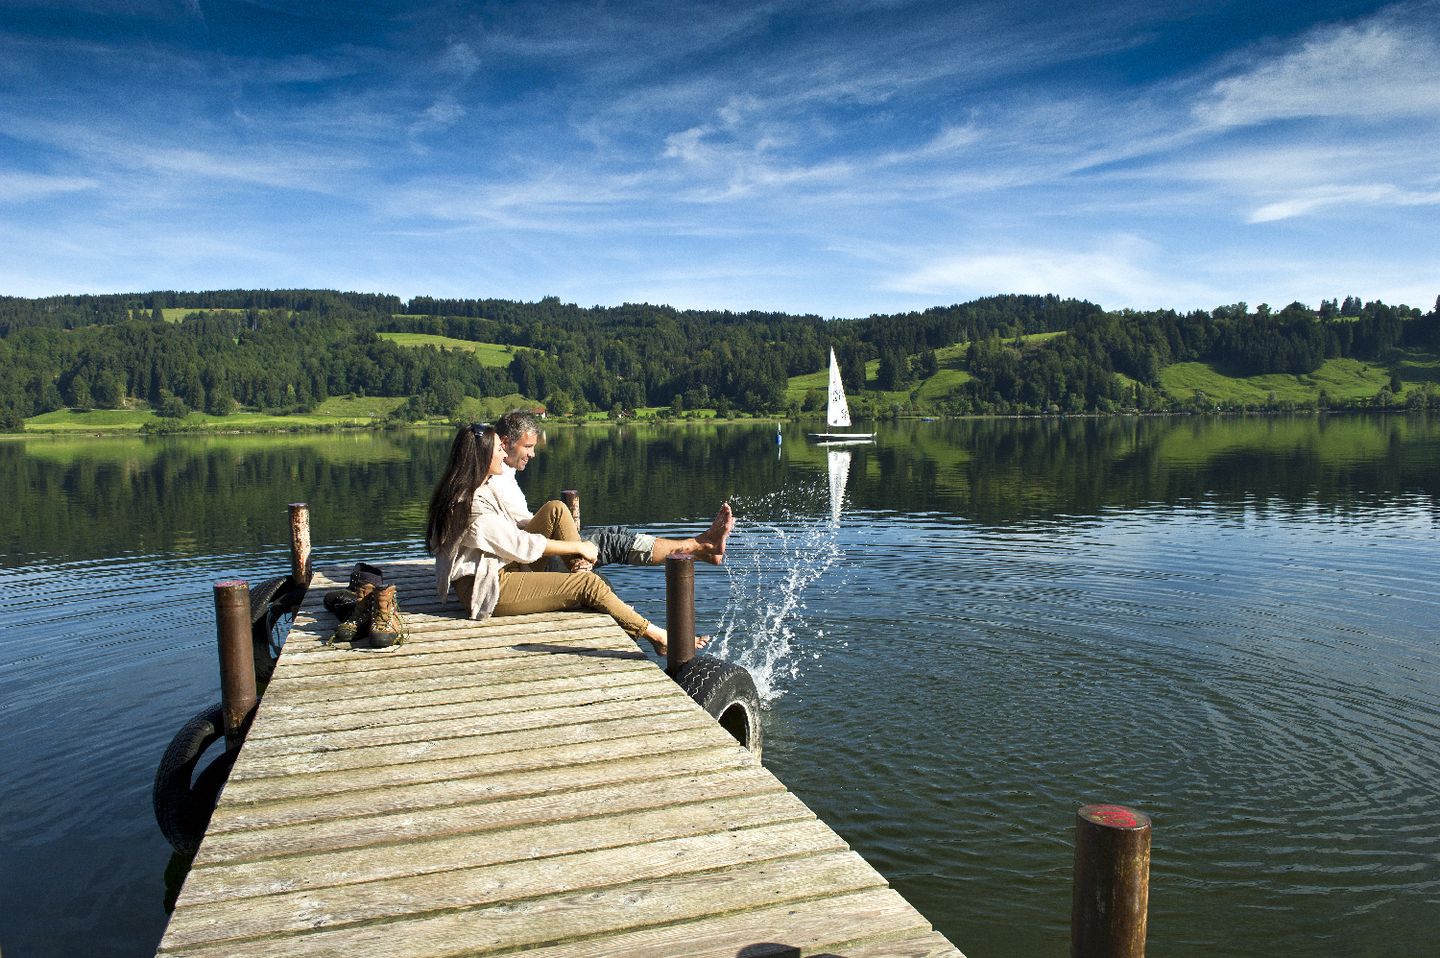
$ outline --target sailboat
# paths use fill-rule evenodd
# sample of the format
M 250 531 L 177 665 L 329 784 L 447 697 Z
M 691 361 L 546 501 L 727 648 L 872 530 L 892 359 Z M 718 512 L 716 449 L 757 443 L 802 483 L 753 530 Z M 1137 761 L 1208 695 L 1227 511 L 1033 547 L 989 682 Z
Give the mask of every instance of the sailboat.
M 849 427 L 851 423 L 848 405 L 839 373 L 838 363 L 832 346 L 830 353 L 829 376 L 829 392 L 827 408 L 827 426 L 832 427 Z M 874 433 L 825 432 L 809 434 L 812 439 L 818 440 L 820 445 L 834 445 L 869 442 L 874 442 Z

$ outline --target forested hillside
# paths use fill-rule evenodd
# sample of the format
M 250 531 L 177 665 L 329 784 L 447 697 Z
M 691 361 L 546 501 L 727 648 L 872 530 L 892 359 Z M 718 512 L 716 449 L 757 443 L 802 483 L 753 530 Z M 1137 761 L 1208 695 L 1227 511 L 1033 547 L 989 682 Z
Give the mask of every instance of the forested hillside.
M 1216 378 L 1280 375 L 1302 384 L 1333 360 L 1354 360 L 1385 371 L 1384 389 L 1365 389 L 1364 404 L 1436 405 L 1440 320 L 1436 312 L 1350 299 L 1323 302 L 1316 311 L 1295 302 L 1279 312 L 1237 304 L 1205 312 L 1107 312 L 1095 304 L 1049 296 L 1001 296 L 920 312 L 846 320 L 757 312 L 690 311 L 641 304 L 585 308 L 550 298 L 533 303 L 492 300 L 443 300 L 309 290 L 259 291 L 236 290 L 0 299 L 0 424 L 17 430 L 26 418 L 62 408 L 119 408 L 147 404 L 161 416 L 184 417 L 191 409 L 222 417 L 241 407 L 281 413 L 304 411 L 335 395 L 409 397 L 397 414 L 403 418 L 446 417 L 471 398 L 521 393 L 560 414 L 658 407 L 793 414 L 818 405 L 817 392 L 786 393 L 792 378 L 823 370 L 830 347 L 835 348 L 855 407 L 868 414 L 1109 411 L 1236 403 L 1166 383 L 1167 375 L 1200 363 Z M 423 333 L 511 348 L 508 366 L 487 365 L 470 350 L 400 346 L 377 333 Z M 1356 395 L 1326 394 L 1311 389 L 1322 404 L 1359 404 Z M 1271 391 L 1272 406 L 1290 402 Z

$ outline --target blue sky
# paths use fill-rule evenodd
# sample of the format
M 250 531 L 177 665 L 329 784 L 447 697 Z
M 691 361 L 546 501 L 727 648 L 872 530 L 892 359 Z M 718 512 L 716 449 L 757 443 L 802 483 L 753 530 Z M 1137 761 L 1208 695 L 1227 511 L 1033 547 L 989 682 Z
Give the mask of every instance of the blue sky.
M 583 305 L 633 302 L 858 316 L 960 302 L 998 292 L 1050 293 L 1087 298 L 1113 309 L 1303 302 L 1352 295 L 1431 308 L 1440 282 L 1440 0 L 1391 4 L 1331 1 L 904 2 L 900 0 L 614 3 L 209 2 L 205 0 L 0 0 L 0 293 L 17 295 L 186 289 L 299 287 L 529 300 L 552 294 Z

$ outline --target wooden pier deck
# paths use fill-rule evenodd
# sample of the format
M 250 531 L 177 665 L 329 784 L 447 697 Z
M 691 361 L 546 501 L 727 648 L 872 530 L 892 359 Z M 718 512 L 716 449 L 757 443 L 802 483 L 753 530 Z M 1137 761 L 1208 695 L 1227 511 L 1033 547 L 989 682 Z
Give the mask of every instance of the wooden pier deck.
M 583 612 L 471 621 L 436 603 L 429 563 L 386 565 L 386 578 L 397 585 L 411 638 L 396 651 L 364 653 L 319 643 L 335 624 L 320 599 L 347 571 L 317 572 L 158 950 L 162 956 L 437 956 L 523 954 L 551 958 L 578 956 L 961 956 L 885 880 L 669 680 L 608 617 Z

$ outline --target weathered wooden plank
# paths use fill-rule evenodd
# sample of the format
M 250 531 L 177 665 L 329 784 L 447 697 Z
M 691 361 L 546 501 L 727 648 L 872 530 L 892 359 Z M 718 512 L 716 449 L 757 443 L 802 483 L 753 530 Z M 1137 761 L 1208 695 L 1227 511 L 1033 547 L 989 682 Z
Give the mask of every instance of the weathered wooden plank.
M 655 753 L 657 740 L 653 733 L 636 731 L 625 737 L 531 749 L 525 751 L 478 755 L 462 755 L 444 759 L 373 768 L 347 769 L 327 772 L 247 779 L 232 776 L 222 795 L 222 807 L 232 801 L 271 801 L 328 794 L 333 795 L 364 789 L 442 781 L 452 778 L 510 772 L 519 773 L 547 768 L 574 767 Z M 733 745 L 734 741 L 727 736 L 722 740 L 706 735 L 678 743 L 665 742 L 667 751 L 715 747 L 720 741 Z
M 827 947 L 826 951 L 843 950 L 844 958 L 964 958 L 961 952 L 938 932 L 930 931 L 907 936 L 902 939 L 840 944 L 836 943 Z M 803 950 L 801 954 L 813 954 L 808 950 Z
M 814 814 L 792 795 L 772 791 L 763 795 L 700 801 L 687 806 L 671 806 L 610 816 L 612 827 L 603 837 L 569 823 L 555 823 L 421 840 L 405 845 L 378 846 L 231 864 L 211 864 L 204 843 L 177 904 L 177 912 L 190 904 L 207 901 L 236 900 L 309 888 L 330 887 L 507 862 L 543 858 L 608 847 L 621 847 L 676 837 L 710 833 L 814 818 Z
M 297 709 L 287 714 L 278 708 L 266 709 L 264 721 L 256 721 L 246 742 L 310 734 L 330 735 L 360 729 L 370 729 L 419 721 L 437 721 L 472 718 L 510 712 L 642 699 L 673 694 L 667 679 L 656 675 L 647 675 L 638 680 L 634 672 L 625 672 L 623 682 L 598 686 L 576 683 L 579 687 L 539 693 L 530 692 L 516 696 L 497 697 L 489 690 L 484 698 L 466 695 L 446 697 L 441 694 L 420 696 L 420 703 L 392 707 L 381 712 L 328 712 L 323 715 L 323 732 L 315 708 Z M 525 683 L 525 690 L 537 683 Z
M 908 943 L 936 938 L 925 919 L 897 893 L 886 887 L 787 903 L 669 925 L 634 930 L 525 951 L 526 958 L 665 958 L 745 958 L 811 956 L 818 958 L 851 958 L 851 954 L 873 956 L 925 956 L 931 953 Z M 886 951 L 894 941 L 895 952 Z
M 478 706 L 493 702 L 496 707 L 531 707 L 528 703 L 550 696 L 559 698 L 592 692 L 598 695 L 608 691 L 635 690 L 636 697 L 645 697 L 649 690 L 670 687 L 669 679 L 660 670 L 637 668 L 596 674 L 584 672 L 552 679 L 536 680 L 525 676 L 522 682 L 507 684 L 484 683 L 483 676 L 476 679 L 484 688 L 483 695 L 477 691 L 477 684 L 462 684 L 440 688 L 347 698 L 333 698 L 321 703 L 304 700 L 288 700 L 281 696 L 263 698 L 252 733 L 258 738 L 271 737 L 272 728 L 282 735 L 298 726 L 309 730 L 321 725 L 338 729 L 369 726 L 378 721 L 386 721 L 389 714 L 415 711 L 430 708 Z M 343 710 L 326 707 L 338 701 L 344 701 Z
M 395 958 L 433 958 L 438 955 L 474 954 L 531 947 L 702 917 L 707 915 L 881 887 L 884 880 L 852 851 L 811 855 L 800 869 L 788 861 L 764 861 L 711 871 L 673 875 L 625 885 L 508 902 L 380 924 L 320 930 L 310 934 L 202 946 L 179 953 L 199 955 L 261 956 L 386 955 Z
M 659 705 L 649 718 L 633 717 L 522 731 L 462 736 L 423 741 L 352 748 L 340 751 L 316 750 L 270 756 L 260 750 L 236 765 L 231 777 L 237 781 L 277 776 L 309 774 L 342 769 L 379 768 L 396 764 L 542 748 L 554 745 L 594 742 L 631 735 L 637 722 L 652 722 L 654 732 L 664 729 L 667 739 L 692 730 L 725 735 L 709 716 L 694 707 L 692 702 L 678 700 Z
M 608 626 L 619 627 L 608 615 L 586 609 L 496 617 L 481 621 L 469 619 L 459 614 L 458 609 L 443 610 L 436 613 L 407 613 L 402 605 L 402 615 L 418 637 L 417 645 L 427 647 L 460 641 L 475 641 L 483 644 L 500 637 L 509 636 L 521 637 L 571 629 Z M 311 610 L 301 608 L 293 622 L 296 626 L 324 633 L 337 623 L 336 618 L 326 610 L 318 608 Z M 304 646 L 311 653 L 327 652 L 327 647 Z
M 783 791 L 783 787 L 773 776 L 754 768 L 736 768 L 718 772 L 705 772 L 638 786 L 630 782 L 495 801 L 458 804 L 377 814 L 370 811 L 293 824 L 208 834 L 204 842 L 207 862 L 215 863 L 317 852 L 537 824 L 595 819 L 579 827 L 599 836 L 610 827 L 604 819 L 615 814 L 706 800 Z
M 661 780 L 709 772 L 758 767 L 750 752 L 734 744 L 683 752 L 666 752 L 593 763 L 445 779 L 437 782 L 356 789 L 340 799 L 350 808 L 365 808 L 370 815 L 479 802 L 489 802 L 625 783 L 637 788 L 652 783 L 664 788 Z M 227 794 L 227 800 L 215 813 L 207 833 L 212 834 L 335 818 L 337 797 L 329 793 L 288 800 L 237 801 Z
M 674 697 L 656 694 L 643 698 L 583 702 L 575 705 L 529 709 L 495 710 L 486 714 L 456 718 L 438 717 L 376 723 L 369 727 L 347 731 L 325 731 L 248 741 L 245 745 L 268 757 L 293 753 L 329 752 L 352 747 L 358 748 L 523 730 L 613 719 L 648 717 L 658 711 L 674 711 L 678 703 Z
M 483 644 L 497 637 L 509 636 L 521 638 L 569 629 L 618 626 L 608 615 L 587 609 L 497 617 L 481 621 L 468 619 L 452 610 L 436 613 L 422 613 L 408 614 L 402 609 L 402 616 L 420 638 L 417 643 L 423 647 L 460 641 L 477 641 Z M 311 612 L 302 610 L 296 614 L 295 624 L 331 627 L 338 621 L 327 610 L 318 609 Z
M 177 948 L 209 942 L 309 931 L 322 918 L 326 928 L 569 893 L 775 859 L 787 859 L 845 850 L 845 845 L 825 824 L 812 820 L 668 839 L 644 844 L 499 865 L 249 899 L 241 906 L 219 903 L 188 909 L 172 923 L 167 933 L 167 946 Z
M 334 701 L 337 696 L 349 693 L 383 695 L 423 692 L 459 687 L 478 687 L 518 681 L 527 677 L 534 681 L 571 676 L 593 676 L 597 672 L 594 660 L 578 659 L 576 661 L 554 664 L 538 670 L 532 668 L 470 671 L 413 681 L 388 681 L 380 679 L 345 689 L 288 689 L 281 685 L 271 685 L 275 695 L 287 701 L 324 703 Z M 653 673 L 655 666 L 641 657 L 606 659 L 606 672 L 644 671 Z M 266 697 L 270 697 L 271 689 L 267 689 Z
M 582 648 L 612 648 L 632 652 L 638 647 L 613 623 L 605 622 L 523 635 L 509 635 L 482 642 L 465 637 L 464 632 L 445 633 L 458 635 L 457 641 L 428 643 L 416 641 L 414 634 L 394 653 L 380 655 L 355 651 L 340 643 L 330 646 L 327 652 L 306 657 L 289 664 L 282 677 L 288 681 L 310 676 L 358 676 L 366 672 L 421 665 L 452 665 L 465 662 L 485 662 L 523 654 L 559 653 Z
M 471 650 L 443 656 L 415 656 L 405 644 L 392 652 L 380 653 L 347 652 L 341 660 L 324 664 L 325 668 L 290 668 L 272 680 L 271 689 L 286 691 L 316 688 L 343 688 L 380 678 L 386 681 L 421 681 L 430 677 L 465 671 L 535 668 L 547 663 L 589 658 L 639 660 L 644 657 L 628 639 L 619 641 L 612 635 L 597 631 L 587 636 L 576 636 L 565 641 L 521 642 L 486 650 Z

